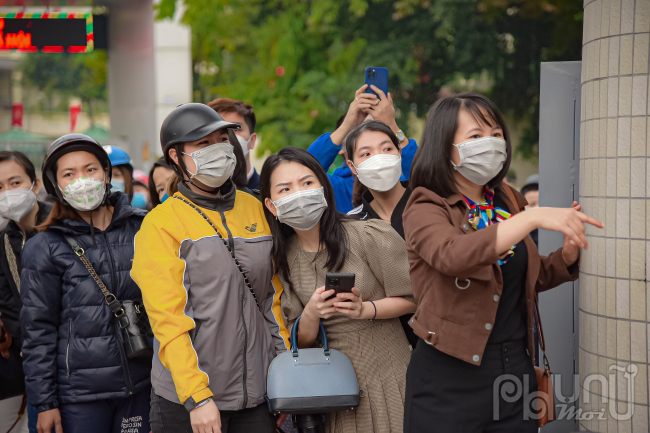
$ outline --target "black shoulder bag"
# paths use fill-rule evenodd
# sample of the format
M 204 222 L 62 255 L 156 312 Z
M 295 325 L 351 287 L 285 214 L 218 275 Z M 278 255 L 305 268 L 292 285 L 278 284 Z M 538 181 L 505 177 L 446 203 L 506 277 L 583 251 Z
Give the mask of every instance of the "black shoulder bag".
M 119 301 L 107 288 L 94 269 L 92 265 L 86 256 L 84 251 L 73 237 L 65 236 L 65 238 L 87 269 L 89 273 L 99 287 L 109 308 L 114 315 L 118 323 L 122 333 L 124 350 L 128 358 L 152 358 L 153 354 L 153 350 L 149 342 L 149 338 L 153 338 L 153 334 L 149 320 L 142 300 L 128 301 Z

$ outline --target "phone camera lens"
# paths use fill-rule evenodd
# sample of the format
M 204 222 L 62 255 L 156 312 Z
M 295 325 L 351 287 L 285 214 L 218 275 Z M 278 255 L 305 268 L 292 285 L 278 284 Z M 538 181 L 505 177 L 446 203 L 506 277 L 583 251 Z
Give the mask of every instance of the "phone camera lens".
M 372 72 L 372 77 L 370 78 L 374 78 L 372 79 L 376 78 L 376 70 L 373 69 Z

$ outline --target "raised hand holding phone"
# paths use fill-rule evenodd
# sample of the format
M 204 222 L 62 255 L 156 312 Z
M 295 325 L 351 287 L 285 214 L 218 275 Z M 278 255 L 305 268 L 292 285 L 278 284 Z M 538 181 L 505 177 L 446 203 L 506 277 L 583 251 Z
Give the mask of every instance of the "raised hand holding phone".
M 395 132 L 399 130 L 398 126 L 395 119 L 395 108 L 390 93 L 385 94 L 381 89 L 373 85 L 372 84 L 371 88 L 380 95 L 378 103 L 366 108 L 362 109 L 363 113 L 371 115 L 373 119 L 381 122 L 385 124 Z
M 382 100 L 382 96 L 376 89 L 372 89 L 373 84 L 377 88 L 383 93 L 384 97 L 388 94 L 388 69 L 384 67 L 367 67 L 365 70 L 365 84 L 369 86 L 366 92 L 373 93 Z
M 350 104 L 347 113 L 343 122 L 339 128 L 331 134 L 330 138 L 335 145 L 340 145 L 348 132 L 362 123 L 367 116 L 365 110 L 379 103 L 379 100 L 374 93 L 365 93 L 369 86 L 365 84 L 355 92 L 353 101 Z

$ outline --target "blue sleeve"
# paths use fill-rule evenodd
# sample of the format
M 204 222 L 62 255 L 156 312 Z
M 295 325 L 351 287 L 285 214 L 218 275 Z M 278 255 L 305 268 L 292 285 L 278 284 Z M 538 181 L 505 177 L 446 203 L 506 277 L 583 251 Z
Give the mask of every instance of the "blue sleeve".
M 336 146 L 331 140 L 330 133 L 325 133 L 312 143 L 307 150 L 310 154 L 316 158 L 323 168 L 327 171 L 333 163 L 341 148 L 341 146 Z
M 401 180 L 408 180 L 410 177 L 410 172 L 414 157 L 418 149 L 417 142 L 413 139 L 409 139 L 409 144 L 402 148 L 402 174 Z
M 352 174 L 348 167 L 345 165 L 335 170 L 333 174 L 328 174 L 328 177 L 333 188 L 336 202 L 337 212 L 346 213 L 353 209 L 352 202 L 352 195 L 355 178 Z
M 27 393 L 30 402 L 40 412 L 58 407 L 57 392 L 57 351 L 62 285 L 62 276 L 52 261 L 50 247 L 44 234 L 38 234 L 26 243 L 22 254 L 21 297 L 23 304 L 20 317 L 23 339 L 22 351 Z

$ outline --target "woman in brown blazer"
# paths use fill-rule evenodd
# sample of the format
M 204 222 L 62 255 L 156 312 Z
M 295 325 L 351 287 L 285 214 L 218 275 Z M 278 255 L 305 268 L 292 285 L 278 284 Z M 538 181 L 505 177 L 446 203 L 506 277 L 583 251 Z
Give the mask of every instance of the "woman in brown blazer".
M 583 214 L 577 202 L 570 208 L 540 208 L 522 212 L 527 201 L 516 191 L 511 189 L 517 203 L 510 201 L 503 181 L 511 162 L 511 146 L 505 122 L 494 103 L 484 96 L 473 93 L 462 93 L 440 100 L 428 116 L 426 128 L 411 173 L 412 195 L 403 214 L 405 235 L 411 268 L 410 272 L 417 310 L 410 324 L 425 344 L 418 344 L 412 355 L 407 377 L 404 432 L 433 432 L 477 433 L 482 432 L 537 433 L 538 419 L 525 405 L 527 396 L 538 390 L 532 359 L 535 349 L 533 337 L 534 307 L 538 293 L 577 278 L 580 248 L 588 248 L 584 224 L 603 227 L 602 223 Z M 564 233 L 564 246 L 547 257 L 541 257 L 528 233 L 537 228 Z M 518 398 L 504 398 L 500 385 L 505 379 L 514 385 Z

